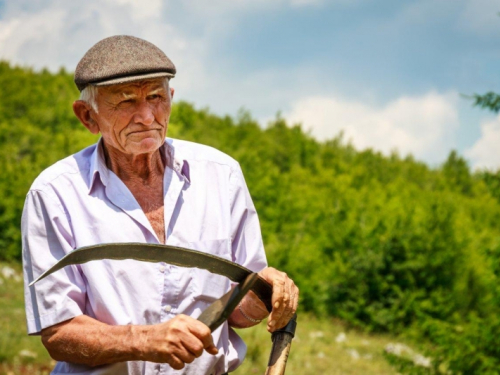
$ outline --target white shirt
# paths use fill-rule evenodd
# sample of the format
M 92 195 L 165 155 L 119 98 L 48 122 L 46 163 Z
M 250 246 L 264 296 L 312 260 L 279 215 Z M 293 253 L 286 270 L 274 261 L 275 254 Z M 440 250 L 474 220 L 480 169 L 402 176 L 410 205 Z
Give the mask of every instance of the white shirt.
M 26 286 L 66 254 L 77 248 L 101 243 L 124 242 L 159 243 L 155 232 L 136 200 L 122 181 L 106 167 L 101 142 L 62 160 L 47 169 L 36 179 L 27 195 L 22 220 L 23 255 L 27 325 L 29 334 L 39 334 L 42 329 L 80 315 L 85 314 L 111 325 L 154 324 L 166 321 L 181 313 L 196 317 L 212 302 L 230 289 L 230 281 L 224 277 L 194 268 L 183 268 L 163 263 L 150 263 L 131 260 L 118 261 L 106 260 L 66 267 L 31 287 Z M 167 162 L 164 175 L 164 216 L 167 244 L 180 246 L 210 253 L 238 263 L 254 271 L 259 271 L 267 265 L 257 215 L 238 163 L 223 153 L 207 146 L 167 138 L 162 152 Z M 246 352 L 246 345 L 226 323 L 213 332 L 214 343 L 220 350 L 216 357 L 206 353 L 180 371 L 173 370 L 169 365 L 144 362 L 127 362 L 96 368 L 62 362 L 58 362 L 52 374 L 104 375 L 111 374 L 218 374 L 234 370 L 242 361 Z

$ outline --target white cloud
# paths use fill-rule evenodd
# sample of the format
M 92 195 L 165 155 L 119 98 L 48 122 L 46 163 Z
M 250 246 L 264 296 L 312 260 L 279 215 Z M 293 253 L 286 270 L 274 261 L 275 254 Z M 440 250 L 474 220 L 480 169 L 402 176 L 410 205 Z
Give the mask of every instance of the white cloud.
M 295 123 L 302 123 L 305 129 L 309 129 L 313 136 L 321 140 L 329 139 L 334 137 L 343 131 L 346 139 L 359 149 L 373 148 L 387 154 L 395 150 L 405 154 L 410 153 L 417 157 L 433 163 L 440 162 L 445 158 L 451 147 L 455 146 L 454 133 L 459 124 L 457 106 L 457 94 L 451 93 L 442 95 L 435 92 L 431 92 L 423 96 L 417 97 L 402 97 L 381 107 L 332 97 L 310 97 L 299 100 L 292 106 L 292 110 L 284 117 Z
M 0 21 L 0 58 L 37 68 L 48 67 L 54 71 L 64 66 L 71 71 L 88 48 L 101 39 L 114 34 L 128 34 L 144 38 L 156 44 L 172 58 L 178 69 L 178 74 L 173 84 L 176 89 L 176 98 L 186 99 L 200 106 L 209 106 L 218 113 L 234 113 L 244 105 L 257 117 L 264 118 L 280 109 L 292 108 L 287 114 L 291 120 L 304 122 L 319 139 L 331 138 L 344 129 L 346 137 L 358 148 L 372 147 L 387 153 L 396 148 L 403 153 L 411 152 L 416 156 L 430 162 L 441 162 L 455 144 L 453 135 L 458 125 L 456 95 L 431 93 L 420 97 L 404 97 L 382 106 L 362 104 L 358 101 L 349 101 L 331 93 L 331 82 L 325 84 L 321 70 L 315 70 L 315 62 L 304 62 L 289 66 L 268 66 L 248 72 L 236 70 L 230 54 L 220 55 L 220 46 L 235 32 L 240 32 L 240 20 L 245 17 L 257 17 L 263 12 L 270 12 L 287 8 L 314 7 L 327 4 L 326 0 L 215 0 L 208 2 L 204 0 L 151 0 L 147 2 L 132 0 L 87 0 L 83 3 L 64 0 L 17 0 L 5 2 Z M 333 0 L 327 3 L 346 6 L 362 0 Z M 290 106 L 297 97 L 299 92 L 305 97 Z M 434 9 L 432 0 L 428 0 L 429 8 Z M 460 0 L 462 4 L 473 0 Z
M 493 120 L 485 122 L 481 124 L 481 136 L 472 147 L 466 150 L 464 154 L 472 163 L 472 167 L 475 169 L 483 169 L 498 170 L 500 167 L 500 115 Z
M 58 34 L 62 31 L 65 12 L 61 9 L 53 9 L 51 10 L 46 10 L 36 14 L 22 14 L 16 17 L 0 22 L 0 58 L 32 65 L 37 66 L 44 63 L 47 64 L 51 62 L 45 58 L 48 56 L 52 56 L 57 52 L 53 43 L 47 41 L 51 37 Z M 25 61 L 24 57 L 29 53 L 37 54 L 37 61 L 33 60 Z M 37 46 L 44 45 L 44 53 L 38 55 Z
M 47 67 L 56 72 L 62 65 L 72 72 L 82 55 L 96 42 L 111 35 L 126 34 L 137 36 L 152 42 L 164 50 L 177 66 L 178 72 L 173 84 L 177 91 L 176 97 L 191 100 L 202 106 L 208 105 L 219 112 L 235 112 L 244 105 L 252 105 L 252 110 L 266 103 L 271 114 L 286 104 L 282 101 L 283 93 L 274 93 L 275 101 L 270 102 L 262 96 L 262 87 L 248 87 L 244 93 L 235 94 L 235 84 L 247 86 L 247 76 L 228 71 L 226 67 L 231 65 L 231 56 L 216 56 L 217 47 L 238 28 L 238 20 L 249 13 L 289 7 L 316 5 L 324 0 L 216 0 L 209 2 L 202 0 L 152 0 L 145 3 L 132 0 L 88 0 L 84 2 L 68 2 L 64 0 L 19 0 L 6 3 L 0 23 L 0 59 L 37 68 Z M 263 97 L 260 103 L 254 104 L 256 97 Z M 275 88 L 267 88 L 266 92 L 276 92 Z M 283 75 L 283 70 L 272 73 Z M 340 3 L 348 0 L 335 0 Z M 237 84 L 235 78 L 241 80 Z
M 167 3 L 161 0 L 152 0 L 145 3 L 129 0 L 88 0 L 84 2 L 69 2 L 61 0 L 49 0 L 44 2 L 43 7 L 32 4 L 26 0 L 7 3 L 3 17 L 0 21 L 0 58 L 13 62 L 38 68 L 47 67 L 54 72 L 63 66 L 71 71 L 86 51 L 99 40 L 112 35 L 125 34 L 141 37 L 154 43 L 164 50 L 178 66 L 182 66 L 184 83 L 187 88 L 192 86 L 206 75 L 202 68 L 208 45 L 203 39 L 189 38 L 180 30 L 165 19 L 163 8 Z

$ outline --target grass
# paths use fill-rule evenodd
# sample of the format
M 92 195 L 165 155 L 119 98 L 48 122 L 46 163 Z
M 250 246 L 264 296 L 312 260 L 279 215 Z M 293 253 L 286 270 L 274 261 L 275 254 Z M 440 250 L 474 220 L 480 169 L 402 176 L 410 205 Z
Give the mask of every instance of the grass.
M 394 375 L 398 372 L 388 363 L 384 355 L 384 348 L 390 343 L 398 342 L 398 338 L 382 335 L 372 335 L 348 329 L 342 322 L 334 319 L 318 319 L 308 314 L 300 314 L 296 334 L 287 364 L 287 374 L 299 374 L 352 375 L 356 374 L 371 375 Z M 48 374 L 55 364 L 42 345 L 38 336 L 27 336 L 26 330 L 23 287 L 20 265 L 0 263 L 0 336 L 0 375 L 15 375 L 24 374 L 37 375 Z M 265 330 L 265 323 L 253 328 L 238 331 L 248 345 L 247 358 L 234 375 L 264 374 L 271 346 L 270 334 Z
M 305 375 L 309 374 L 348 375 L 361 374 L 386 375 L 397 374 L 396 370 L 389 365 L 383 354 L 385 346 L 396 340 L 388 336 L 371 335 L 347 329 L 343 323 L 334 319 L 317 319 L 310 315 L 304 314 L 299 317 L 296 336 L 293 341 L 287 364 L 287 374 L 298 374 Z M 271 347 L 270 335 L 265 329 L 264 324 L 253 328 L 238 331 L 248 345 L 248 350 L 246 360 L 234 374 L 242 375 L 247 374 L 264 374 Z
M 26 329 L 24 306 L 24 296 L 20 265 L 0 263 L 0 315 L 2 318 L 0 320 L 0 374 L 31 374 L 35 375 L 48 374 L 53 366 L 53 362 L 42 345 L 39 336 L 27 336 Z M 13 275 L 10 270 L 14 271 Z

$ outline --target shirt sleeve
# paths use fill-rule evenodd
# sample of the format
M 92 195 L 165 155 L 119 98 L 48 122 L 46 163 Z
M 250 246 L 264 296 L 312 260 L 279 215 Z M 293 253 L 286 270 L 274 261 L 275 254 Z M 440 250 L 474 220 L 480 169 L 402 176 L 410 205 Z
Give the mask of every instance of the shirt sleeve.
M 240 166 L 238 165 L 232 168 L 230 180 L 230 198 L 231 220 L 231 234 L 233 261 L 257 273 L 268 265 L 264 249 L 259 221 L 257 213 L 246 184 Z
M 66 254 L 74 249 L 70 220 L 57 198 L 51 196 L 46 192 L 35 190 L 29 192 L 26 198 L 21 225 L 23 249 L 22 248 L 27 328 L 29 334 L 39 334 L 42 329 L 70 319 L 83 313 L 86 299 L 86 287 L 78 266 L 69 266 L 58 271 L 30 287 L 29 283 L 53 265 Z

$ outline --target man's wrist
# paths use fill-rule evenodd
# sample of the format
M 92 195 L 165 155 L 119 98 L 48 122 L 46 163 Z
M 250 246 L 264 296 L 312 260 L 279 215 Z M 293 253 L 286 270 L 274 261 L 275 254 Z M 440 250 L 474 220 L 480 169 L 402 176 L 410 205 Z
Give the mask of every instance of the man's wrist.
M 135 360 L 140 360 L 144 361 L 147 360 L 146 350 L 147 346 L 148 338 L 148 326 L 138 325 L 129 325 L 129 348 L 130 352 L 128 354 Z
M 251 317 L 246 313 L 245 312 L 242 307 L 242 303 L 238 304 L 238 309 L 242 316 L 249 321 L 253 323 L 259 323 L 264 319 L 256 319 Z

